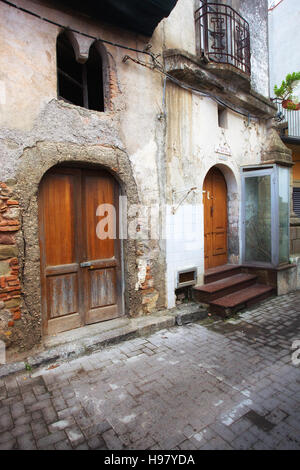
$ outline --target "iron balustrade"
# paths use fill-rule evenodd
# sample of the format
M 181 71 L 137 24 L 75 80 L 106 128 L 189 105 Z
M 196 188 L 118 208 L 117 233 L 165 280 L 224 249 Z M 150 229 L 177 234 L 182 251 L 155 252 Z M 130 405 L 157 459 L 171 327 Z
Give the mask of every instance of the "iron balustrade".
M 204 54 L 211 61 L 224 64 L 229 64 L 250 76 L 251 72 L 250 51 L 250 34 L 249 23 L 231 7 L 227 5 L 216 3 L 208 3 L 205 1 L 200 1 L 201 6 L 195 12 L 196 35 L 199 54 Z

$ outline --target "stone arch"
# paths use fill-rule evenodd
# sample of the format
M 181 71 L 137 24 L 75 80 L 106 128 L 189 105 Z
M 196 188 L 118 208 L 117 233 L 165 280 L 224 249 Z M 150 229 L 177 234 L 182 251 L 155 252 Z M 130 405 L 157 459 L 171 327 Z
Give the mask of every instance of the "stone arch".
M 21 268 L 21 278 L 26 324 L 26 328 L 30 329 L 31 346 L 41 343 L 41 293 L 40 258 L 38 215 L 38 193 L 40 182 L 47 171 L 58 164 L 75 165 L 105 169 L 113 175 L 119 183 L 123 195 L 127 196 L 128 204 L 139 204 L 137 187 L 132 172 L 128 156 L 124 151 L 109 147 L 63 143 L 43 142 L 25 150 L 17 174 L 17 180 L 16 193 L 19 200 L 22 213 L 22 227 L 17 239 Z M 131 316 L 140 311 L 142 303 L 141 292 L 136 291 L 135 287 L 138 280 L 136 265 L 136 240 L 123 240 L 123 250 L 125 305 L 125 314 Z
M 238 166 L 231 163 L 223 163 L 217 162 L 208 166 L 205 170 L 202 182 L 201 183 L 201 188 L 203 188 L 203 184 L 206 176 L 210 169 L 214 167 L 218 168 L 222 173 L 225 179 L 227 186 L 227 196 L 228 218 L 228 263 L 237 264 L 240 262 L 240 202 L 241 198 L 240 196 L 241 192 L 240 187 L 241 186 Z
M 98 40 L 91 44 L 92 47 L 94 44 L 101 58 L 102 62 L 103 87 L 104 101 L 104 109 L 106 110 L 110 108 L 111 102 L 110 78 L 110 72 L 111 68 L 110 59 L 106 48 L 103 42 L 102 42 Z

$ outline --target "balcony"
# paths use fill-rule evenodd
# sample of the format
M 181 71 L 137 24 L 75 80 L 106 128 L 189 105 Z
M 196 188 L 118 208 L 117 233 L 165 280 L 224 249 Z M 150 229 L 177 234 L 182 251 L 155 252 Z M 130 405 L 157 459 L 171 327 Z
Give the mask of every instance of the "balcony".
M 222 64 L 230 68 L 235 68 L 240 72 L 250 77 L 251 72 L 250 53 L 250 32 L 248 22 L 244 19 L 230 6 L 217 3 L 208 3 L 202 0 L 201 5 L 195 12 L 195 20 L 198 55 L 206 58 L 211 62 L 217 64 Z
M 282 107 L 281 101 L 276 98 L 272 100 L 277 107 L 278 112 L 276 118 L 277 122 L 279 123 L 278 127 L 279 127 L 281 133 L 281 137 L 284 139 L 285 138 L 300 139 L 300 111 L 287 110 Z

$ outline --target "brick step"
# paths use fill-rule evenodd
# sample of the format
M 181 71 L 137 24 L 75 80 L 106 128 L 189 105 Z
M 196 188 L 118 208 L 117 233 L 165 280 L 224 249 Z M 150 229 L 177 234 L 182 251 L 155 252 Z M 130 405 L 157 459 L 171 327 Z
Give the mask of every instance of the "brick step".
M 220 280 L 203 285 L 194 287 L 193 292 L 194 299 L 199 302 L 209 303 L 214 300 L 227 295 L 241 290 L 254 284 L 257 280 L 257 276 L 243 273 L 239 274 L 236 274 L 232 276 L 224 278 Z
M 204 284 L 208 284 L 234 275 L 242 272 L 241 267 L 241 266 L 229 264 L 224 265 L 213 268 L 207 269 L 204 275 Z
M 242 309 L 248 307 L 261 301 L 271 296 L 274 292 L 274 288 L 270 286 L 265 285 L 256 283 L 256 284 L 236 292 L 217 299 L 211 302 L 209 308 L 211 312 L 224 316 L 228 316 L 233 314 Z

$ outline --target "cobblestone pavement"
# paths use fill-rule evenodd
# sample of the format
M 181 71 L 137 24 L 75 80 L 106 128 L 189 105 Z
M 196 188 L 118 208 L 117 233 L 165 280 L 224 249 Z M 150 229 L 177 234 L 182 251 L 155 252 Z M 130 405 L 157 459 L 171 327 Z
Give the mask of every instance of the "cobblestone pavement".
M 131 340 L 86 357 L 29 376 L 23 373 L 0 380 L 0 449 L 180 449 L 300 449 L 300 366 L 293 365 L 291 359 L 293 341 L 300 340 L 300 291 L 286 296 L 272 299 L 230 321 L 215 320 L 211 318 L 201 322 L 158 332 L 148 337 Z

